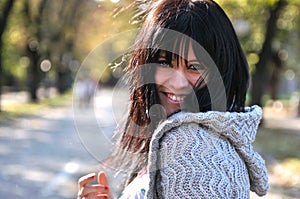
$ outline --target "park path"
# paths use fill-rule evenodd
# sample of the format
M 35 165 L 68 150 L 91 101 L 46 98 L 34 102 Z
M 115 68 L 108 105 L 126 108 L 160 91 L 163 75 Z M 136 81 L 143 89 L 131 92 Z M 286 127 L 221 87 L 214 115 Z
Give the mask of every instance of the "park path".
M 98 171 L 101 165 L 99 161 L 107 156 L 107 152 L 98 147 L 103 143 L 109 143 L 114 122 L 111 118 L 111 113 L 109 103 L 110 96 L 107 91 L 96 99 L 102 101 L 98 107 L 102 109 L 103 113 L 97 116 L 103 123 L 104 132 L 99 133 L 99 122 L 96 121 L 94 111 L 91 107 L 83 107 L 77 110 L 75 114 L 72 105 L 61 107 L 41 110 L 39 113 L 18 118 L 11 122 L 7 123 L 0 123 L 0 198 L 15 199 L 23 198 L 30 199 L 59 199 L 76 198 L 78 178 L 86 173 Z M 87 141 L 94 140 L 93 146 L 85 146 Z M 95 157 L 93 154 L 96 150 L 103 156 Z
M 126 94 L 112 93 L 111 90 L 102 90 L 95 100 L 95 107 L 83 107 L 74 109 L 71 105 L 63 107 L 42 110 L 36 114 L 19 118 L 12 122 L 8 123 L 0 123 L 0 198 L 15 199 L 23 198 L 30 199 L 67 199 L 76 198 L 77 188 L 77 181 L 80 176 L 90 172 L 96 172 L 102 168 L 101 161 L 106 158 L 112 146 L 111 141 L 112 132 L 123 113 L 126 102 Z M 272 192 L 261 198 L 270 199 L 295 199 L 300 197 L 296 196 L 295 197 L 284 195 L 277 191 L 277 187 L 271 187 Z M 266 125 L 272 126 L 280 124 L 280 128 L 288 127 L 288 121 L 278 119 L 274 120 L 266 120 Z M 300 131 L 299 120 L 292 120 L 293 127 Z M 270 181 L 277 180 L 272 173 Z M 251 195 L 251 199 L 257 199 L 256 195 Z

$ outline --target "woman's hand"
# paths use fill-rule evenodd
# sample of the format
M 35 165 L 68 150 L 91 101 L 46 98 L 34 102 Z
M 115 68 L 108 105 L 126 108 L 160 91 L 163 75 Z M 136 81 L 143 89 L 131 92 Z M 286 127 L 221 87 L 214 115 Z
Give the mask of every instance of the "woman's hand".
M 78 195 L 78 199 L 108 199 L 109 197 L 109 190 L 106 174 L 102 171 L 101 170 L 98 174 L 98 184 L 97 184 L 92 185 L 88 184 L 96 180 L 96 174 L 94 173 L 88 174 L 82 177 L 78 180 L 78 190 L 79 188 Z

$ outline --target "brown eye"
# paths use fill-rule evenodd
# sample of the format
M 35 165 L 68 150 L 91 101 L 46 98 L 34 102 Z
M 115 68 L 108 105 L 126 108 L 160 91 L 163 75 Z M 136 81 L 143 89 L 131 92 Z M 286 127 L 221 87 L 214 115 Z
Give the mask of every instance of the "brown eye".
M 207 68 L 202 64 L 191 64 L 187 66 L 187 69 L 190 70 L 204 70 Z
M 168 68 L 172 67 L 171 66 L 171 64 L 164 60 L 160 60 L 162 61 L 158 61 L 159 67 Z

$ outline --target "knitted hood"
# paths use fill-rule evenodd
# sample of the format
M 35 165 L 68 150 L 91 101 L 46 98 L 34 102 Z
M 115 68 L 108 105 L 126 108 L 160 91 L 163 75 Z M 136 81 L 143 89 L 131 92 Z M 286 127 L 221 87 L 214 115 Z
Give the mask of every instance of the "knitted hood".
M 260 107 L 256 106 L 246 107 L 246 111 L 242 113 L 209 111 L 204 113 L 190 113 L 180 112 L 173 115 L 158 126 L 151 139 L 148 163 L 148 170 L 150 178 L 149 189 L 147 193 L 147 198 L 249 198 L 249 188 L 260 196 L 265 195 L 269 187 L 268 182 L 267 172 L 264 161 L 260 155 L 254 151 L 251 143 L 254 142 L 258 126 L 262 117 L 262 111 Z

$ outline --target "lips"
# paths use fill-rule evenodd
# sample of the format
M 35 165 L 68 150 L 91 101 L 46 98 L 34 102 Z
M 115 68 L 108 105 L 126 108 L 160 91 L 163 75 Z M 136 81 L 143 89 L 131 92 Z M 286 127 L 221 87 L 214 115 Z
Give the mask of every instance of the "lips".
M 176 103 L 174 104 L 182 103 L 184 100 L 186 96 L 184 95 L 176 95 L 172 93 L 165 93 L 165 94 L 171 103 Z

